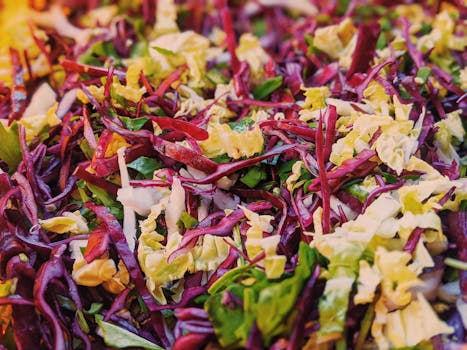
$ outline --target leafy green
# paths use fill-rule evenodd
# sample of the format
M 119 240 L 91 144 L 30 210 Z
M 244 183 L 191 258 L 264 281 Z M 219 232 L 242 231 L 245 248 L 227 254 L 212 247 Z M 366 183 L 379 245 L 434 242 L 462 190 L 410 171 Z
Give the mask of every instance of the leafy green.
M 18 126 L 16 121 L 11 124 L 9 128 L 0 123 L 0 139 L 2 143 L 2 147 L 0 147 L 0 159 L 7 163 L 9 170 L 10 175 L 17 170 L 16 169 L 22 158 L 22 155 L 19 141 Z
M 103 321 L 102 315 L 96 315 L 95 320 L 102 332 L 104 341 L 106 345 L 117 348 L 118 349 L 130 347 L 140 348 L 152 350 L 163 350 L 163 348 L 133 333 L 129 331 L 107 322 Z
M 398 180 L 397 176 L 394 175 L 386 172 L 381 172 L 381 173 L 385 179 L 386 183 L 391 184 L 396 183 Z
M 314 46 L 314 39 L 312 35 L 307 33 L 304 36 L 305 41 L 308 47 L 307 54 L 310 55 L 314 54 L 320 51 L 319 50 L 319 49 Z
M 359 260 L 361 260 L 364 248 L 360 243 L 356 243 L 343 239 L 333 245 L 333 253 L 329 258 L 329 262 L 326 273 L 327 280 L 324 292 L 320 299 L 318 304 L 320 325 L 319 336 L 325 336 L 331 334 L 340 333 L 344 332 L 346 316 L 349 302 L 349 296 L 358 273 L 359 269 Z
M 175 52 L 172 51 L 161 47 L 153 46 L 152 48 L 158 52 L 164 55 L 169 56 L 175 55 Z
M 292 168 L 296 161 L 297 160 L 294 159 L 290 160 L 281 164 L 277 172 L 281 182 L 285 182 L 292 170 Z
M 144 57 L 149 55 L 148 46 L 147 42 L 143 41 L 139 41 L 141 42 L 138 42 L 131 47 L 130 53 L 130 57 L 135 58 Z
M 102 309 L 103 305 L 102 303 L 93 302 L 90 307 L 89 310 L 84 310 L 84 313 L 88 315 L 93 315 L 97 313 Z
M 260 85 L 253 90 L 253 95 L 255 99 L 262 100 L 266 98 L 281 86 L 283 81 L 283 77 L 281 76 L 275 76 L 277 77 L 270 78 L 265 81 Z
M 417 74 L 416 76 L 421 79 L 422 79 L 424 85 L 426 82 L 431 74 L 431 68 L 427 67 L 420 67 L 417 72 Z
M 266 20 L 263 18 L 258 18 L 253 21 L 253 33 L 258 37 L 262 37 L 266 33 L 267 27 Z
M 390 20 L 386 18 L 381 18 L 379 22 L 382 31 L 388 31 L 390 30 L 392 26 Z
M 185 211 L 183 211 L 181 215 L 179 223 L 181 223 L 186 229 L 190 229 L 195 227 L 198 223 L 198 220 L 193 217 Z
M 98 204 L 101 204 L 109 208 L 112 214 L 118 219 L 123 219 L 123 207 L 121 203 L 113 199 L 112 196 L 103 189 L 99 187 L 86 182 L 84 182 L 86 187 L 92 194 L 92 196 Z
M 249 130 L 250 126 L 254 124 L 254 121 L 250 118 L 243 118 L 243 119 L 237 122 L 230 122 L 229 124 L 229 128 L 230 126 L 231 130 L 236 131 L 240 133 L 244 132 L 248 130 Z
M 353 196 L 363 202 L 365 201 L 369 194 L 368 192 L 361 188 L 360 188 L 358 184 L 354 184 L 345 189 L 348 192 Z
M 102 66 L 104 62 L 100 57 L 109 57 L 118 58 L 118 54 L 116 53 L 115 46 L 111 43 L 107 43 L 102 41 L 98 41 L 90 46 L 84 53 L 79 56 L 78 61 L 80 63 L 92 65 L 97 66 Z
M 128 130 L 135 131 L 140 130 L 146 123 L 146 122 L 150 119 L 145 117 L 137 118 L 132 118 L 120 116 L 120 119 L 124 125 Z
M 90 329 L 86 319 L 81 309 L 78 309 L 76 312 L 78 323 L 80 327 L 83 331 L 85 333 L 89 333 L 90 331 Z
M 224 153 L 224 154 L 218 156 L 214 158 L 212 158 L 213 161 L 219 164 L 227 163 L 231 161 L 231 158 L 227 155 L 229 154 Z
M 161 169 L 163 165 L 159 163 L 156 159 L 150 158 L 143 156 L 142 156 L 131 162 L 132 163 L 127 164 L 127 167 L 135 170 L 142 174 L 145 178 L 150 179 L 152 179 L 155 170 Z
M 361 350 L 363 349 L 366 338 L 371 328 L 375 315 L 375 305 L 373 302 L 368 308 L 362 321 L 360 327 L 360 331 L 359 331 L 355 349 L 357 350 Z
M 386 37 L 384 33 L 381 33 L 378 38 L 376 45 L 376 49 L 379 50 L 380 50 L 386 47 L 387 45 L 387 41 Z
M 205 304 L 205 308 L 213 324 L 221 346 L 226 347 L 238 347 L 245 346 L 252 326 L 256 323 L 264 339 L 265 344 L 269 345 L 274 337 L 284 334 L 288 331 L 292 320 L 295 316 L 294 307 L 303 287 L 317 263 L 317 252 L 306 244 L 302 242 L 299 249 L 299 262 L 293 275 L 280 280 L 268 280 L 264 272 L 249 266 L 242 266 L 227 273 L 213 284 L 209 290 L 210 295 Z M 233 299 L 232 303 L 225 303 L 225 299 Z M 235 303 L 235 300 L 241 300 L 241 303 Z
M 265 170 L 261 167 L 260 166 L 256 166 L 249 169 L 247 173 L 241 178 L 240 177 L 240 181 L 250 188 L 254 188 L 260 182 L 266 179 L 267 179 L 267 174 Z

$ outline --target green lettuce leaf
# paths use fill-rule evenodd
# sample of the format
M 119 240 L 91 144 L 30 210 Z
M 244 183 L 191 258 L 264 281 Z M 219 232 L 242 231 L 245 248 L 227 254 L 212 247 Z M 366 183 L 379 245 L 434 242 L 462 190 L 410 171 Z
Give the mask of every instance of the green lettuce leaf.
M 302 242 L 299 249 L 299 262 L 293 275 L 280 280 L 268 280 L 264 272 L 253 267 L 243 266 L 230 271 L 213 284 L 209 290 L 210 296 L 205 303 L 205 308 L 213 325 L 220 344 L 224 347 L 240 347 L 245 346 L 252 327 L 255 322 L 264 338 L 265 345 L 269 345 L 276 336 L 287 334 L 295 316 L 294 307 L 304 285 L 314 269 L 317 262 L 317 252 L 306 244 Z M 231 299 L 232 303 L 225 303 L 226 299 Z
M 95 318 L 96 322 L 102 331 L 105 344 L 118 349 L 130 347 L 153 350 L 163 350 L 163 348 L 129 331 L 102 320 L 102 316 L 96 314 Z
M 11 127 L 6 127 L 0 122 L 0 139 L 2 142 L 2 147 L 0 147 L 0 159 L 4 161 L 8 165 L 9 169 L 9 173 L 12 174 L 16 169 L 22 158 L 22 155 L 20 147 L 18 129 L 18 125 L 16 121 L 11 124 Z

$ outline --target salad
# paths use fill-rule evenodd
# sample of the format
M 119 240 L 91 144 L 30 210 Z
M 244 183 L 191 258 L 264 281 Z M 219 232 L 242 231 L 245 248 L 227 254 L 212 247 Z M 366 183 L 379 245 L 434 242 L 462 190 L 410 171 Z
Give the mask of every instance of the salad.
M 64 0 L 54 3 L 37 0 L 3 0 L 0 7 L 0 349 L 338 349 L 463 349 L 467 339 L 467 257 L 466 224 L 467 196 L 465 131 L 467 106 L 466 9 L 463 0 L 407 4 L 401 1 L 215 0 L 104 1 Z

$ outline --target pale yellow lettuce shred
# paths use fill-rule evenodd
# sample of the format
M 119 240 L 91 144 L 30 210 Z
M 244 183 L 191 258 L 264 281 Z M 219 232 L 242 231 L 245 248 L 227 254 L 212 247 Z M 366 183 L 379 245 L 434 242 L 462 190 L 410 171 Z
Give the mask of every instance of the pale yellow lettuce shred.
M 450 50 L 464 51 L 467 46 L 467 38 L 465 35 L 461 36 L 455 35 L 456 26 L 454 20 L 448 10 L 444 10 L 437 15 L 431 24 L 433 29 L 427 34 L 419 38 L 415 42 L 417 47 L 422 53 L 426 53 L 427 51 L 432 49 L 433 54 L 440 55 L 446 54 Z
M 339 59 L 339 63 L 341 67 L 349 68 L 351 63 L 351 56 L 355 48 L 356 40 L 356 29 L 351 19 L 347 17 L 345 20 L 338 24 L 319 28 L 315 31 L 313 45 L 319 50 L 324 52 L 334 59 Z
M 87 239 L 81 239 L 70 242 L 69 247 L 71 252 L 71 256 L 74 260 L 71 276 L 79 286 L 80 285 L 94 287 L 102 284 L 106 290 L 114 294 L 119 294 L 128 286 L 130 279 L 127 269 L 121 260 L 119 262 L 117 266 L 114 261 L 105 254 L 98 258 L 94 259 L 91 263 L 87 263 L 83 256 L 82 250 L 87 246 Z M 85 232 L 77 232 L 81 234 Z M 80 215 L 75 213 L 76 216 Z
M 89 230 L 86 221 L 82 216 L 79 211 L 71 212 L 64 211 L 61 216 L 57 216 L 52 218 L 43 220 L 39 220 L 39 223 L 42 228 L 48 231 L 60 234 L 68 232 L 74 234 L 84 234 L 89 232 Z
M 411 270 L 408 264 L 412 258 L 411 254 L 403 251 L 388 251 L 383 247 L 378 247 L 375 253 L 375 264 L 381 276 L 381 297 L 385 299 L 385 303 L 394 307 L 402 307 L 408 304 L 412 298 L 411 288 L 422 285 L 424 283 L 417 277 L 417 273 Z
M 448 326 L 446 323 L 440 320 L 426 299 L 421 293 L 417 293 L 416 298 L 404 308 L 389 312 L 389 308 L 385 305 L 384 300 L 380 299 L 375 305 L 376 316 L 371 328 L 371 332 L 377 344 L 379 349 L 384 350 L 394 348 L 415 346 L 424 340 L 427 340 L 436 335 L 443 334 L 449 334 L 453 332 L 453 328 Z
M 116 155 L 118 150 L 121 148 L 125 148 L 130 146 L 131 145 L 126 142 L 125 138 L 120 135 L 116 133 L 112 133 L 111 139 L 106 149 L 105 153 L 105 157 L 107 158 Z
M 302 110 L 310 109 L 312 111 L 320 109 L 326 107 L 326 100 L 331 94 L 328 86 L 319 87 L 305 88 L 305 87 L 300 88 L 304 91 L 305 100 L 302 106 Z
M 271 279 L 278 278 L 281 276 L 284 271 L 286 261 L 286 257 L 275 253 L 280 239 L 280 235 L 271 235 L 263 238 L 263 232 L 270 234 L 273 232 L 273 227 L 270 223 L 275 217 L 268 215 L 261 215 L 250 210 L 243 206 L 239 206 L 242 210 L 248 220 L 247 222 L 250 226 L 246 233 L 245 247 L 249 258 L 254 259 L 263 252 L 265 253 L 265 259 L 259 263 L 260 266 L 264 264 L 266 276 Z
M 467 182 L 465 178 L 454 180 L 450 180 L 446 177 L 440 177 L 439 179 L 422 181 L 418 183 L 401 187 L 397 192 L 402 206 L 402 213 L 410 212 L 417 214 L 422 214 L 432 210 L 440 210 L 442 209 L 457 210 L 461 201 L 467 199 Z M 450 197 L 442 206 L 439 202 L 453 186 L 455 189 L 455 198 Z
M 102 6 L 91 10 L 84 14 L 79 20 L 80 24 L 86 27 L 93 28 L 101 26 L 106 26 L 110 24 L 117 16 L 119 9 L 117 5 L 109 5 L 105 6 Z
M 225 154 L 232 158 L 237 159 L 244 157 L 250 157 L 262 151 L 264 143 L 264 139 L 260 128 L 256 124 L 252 129 L 241 132 L 232 130 L 228 124 L 221 124 L 213 122 L 208 124 L 207 130 L 209 134 L 209 139 L 199 142 L 199 144 L 204 155 L 210 158 Z
M 380 350 L 396 347 L 413 346 L 438 334 L 448 334 L 453 330 L 440 320 L 421 294 L 414 298 L 417 288 L 423 287 L 424 283 L 419 277 L 425 268 L 433 267 L 434 263 L 430 252 L 434 243 L 439 249 L 446 249 L 447 243 L 437 211 L 441 209 L 457 210 L 460 201 L 466 199 L 467 183 L 466 179 L 452 180 L 442 175 L 429 164 L 418 158 L 411 156 L 405 168 L 410 171 L 418 171 L 422 173 L 419 179 L 409 180 L 399 189 L 382 194 L 369 205 L 364 213 L 336 228 L 335 232 L 325 235 L 315 233 L 312 245 L 318 249 L 320 253 L 332 262 L 321 276 L 328 279 L 324 293 L 338 293 L 337 289 L 347 287 L 356 280 L 358 288 L 353 300 L 355 304 L 376 303 L 376 315 L 372 327 L 372 334 Z M 418 227 L 424 229 L 413 254 L 402 251 L 413 230 Z M 398 106 L 398 121 L 405 121 L 410 110 L 404 106 Z M 438 202 L 454 187 L 454 195 L 443 204 Z M 373 264 L 363 259 L 365 251 L 374 253 Z M 362 186 L 374 186 L 373 180 L 365 179 Z M 352 270 L 351 261 L 359 264 L 356 271 Z M 379 287 L 380 293 L 376 293 Z
M 142 57 L 125 61 L 128 66 L 126 76 L 126 84 L 122 84 L 118 79 L 114 78 L 111 84 L 111 92 L 125 99 L 134 103 L 138 103 L 146 91 L 145 87 L 141 87 L 139 81 L 141 72 L 147 76 L 155 73 L 158 66 L 156 62 L 150 57 Z M 103 102 L 105 98 L 104 92 L 105 86 L 90 85 L 86 87 L 90 94 L 99 102 Z M 88 97 L 81 89 L 77 91 L 77 97 L 84 105 L 90 102 Z M 112 102 L 113 105 L 120 106 L 120 105 L 113 97 Z
M 173 0 L 159 0 L 157 3 L 156 19 L 154 27 L 154 35 L 159 36 L 170 33 L 178 32 L 179 30 L 176 20 L 177 20 L 177 9 L 175 4 Z
M 465 132 L 460 115 L 461 109 L 447 114 L 446 113 L 446 118 L 439 121 L 434 124 L 437 129 L 435 134 L 434 143 L 436 147 L 436 152 L 439 158 L 446 163 L 451 164 L 455 160 L 459 165 L 460 159 L 453 144 L 453 141 L 460 143 L 464 140 Z
M 395 101 L 395 118 L 387 115 L 372 115 L 359 112 L 351 112 L 351 116 L 344 119 L 339 118 L 337 125 L 338 129 L 345 130 L 350 127 L 350 131 L 342 138 L 333 144 L 332 151 L 330 159 L 334 164 L 339 165 L 345 160 L 353 158 L 354 154 L 366 149 L 372 149 L 376 150 L 378 156 L 381 161 L 400 174 L 408 165 L 410 158 L 415 152 L 418 146 L 418 138 L 421 128 L 420 124 L 423 119 L 423 114 L 416 123 L 408 119 L 408 115 L 410 112 L 411 105 L 403 105 Z M 372 138 L 379 129 L 382 134 L 370 145 Z
M 43 131 L 47 128 L 50 128 L 57 125 L 61 123 L 61 121 L 56 114 L 58 103 L 56 102 L 44 113 L 35 115 L 31 115 L 23 116 L 19 122 L 19 123 L 25 127 L 26 135 L 26 140 L 30 141 L 37 136 Z
M 361 304 L 365 304 L 370 303 L 374 300 L 376 288 L 380 284 L 382 277 L 381 277 L 376 265 L 371 266 L 366 260 L 359 260 L 359 276 L 357 282 L 358 286 L 357 293 L 354 297 L 354 302 L 356 305 Z

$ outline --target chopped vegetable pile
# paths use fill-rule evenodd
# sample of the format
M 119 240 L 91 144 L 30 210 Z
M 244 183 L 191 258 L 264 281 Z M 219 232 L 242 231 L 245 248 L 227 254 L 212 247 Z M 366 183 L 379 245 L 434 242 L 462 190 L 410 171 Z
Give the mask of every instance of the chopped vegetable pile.
M 1 349 L 269 349 L 460 349 L 467 342 L 466 140 L 467 108 L 467 12 L 463 0 L 407 4 L 398 1 L 216 0 L 103 1 L 65 0 L 50 4 L 46 1 L 5 0 L 0 2 L 0 325 Z

